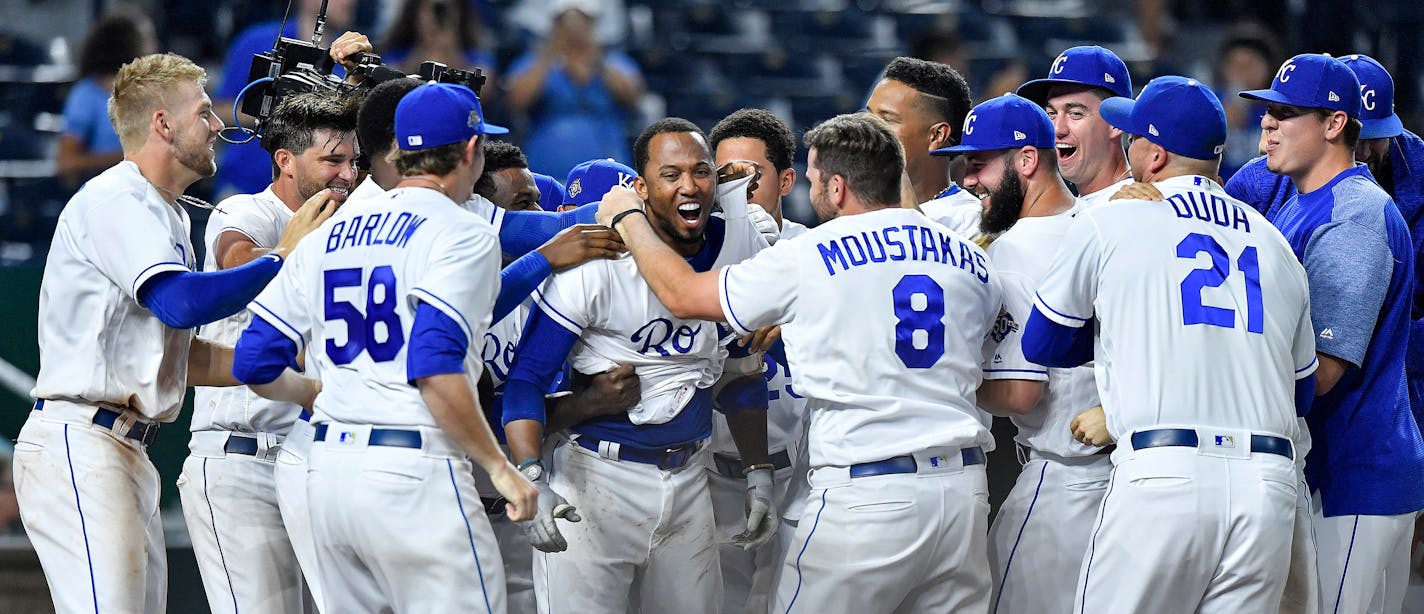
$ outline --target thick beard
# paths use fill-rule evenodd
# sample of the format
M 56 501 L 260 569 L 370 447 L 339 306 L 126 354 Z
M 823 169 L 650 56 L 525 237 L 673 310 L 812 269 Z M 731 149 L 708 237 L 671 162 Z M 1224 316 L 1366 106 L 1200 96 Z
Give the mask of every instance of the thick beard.
M 181 165 L 204 178 L 209 178 L 214 176 L 217 170 L 215 156 L 208 148 L 208 142 L 201 142 L 197 147 L 179 147 L 175 148 L 176 157 Z
M 682 245 L 689 246 L 700 246 L 704 238 L 706 224 L 699 225 L 695 230 L 688 231 L 679 224 L 680 216 L 676 220 L 668 218 L 654 212 L 651 216 L 656 219 L 656 223 L 661 229 L 665 236 Z M 652 212 L 652 208 L 650 206 L 647 211 Z
M 989 194 L 990 206 L 980 219 L 980 232 L 991 235 L 996 235 L 1009 229 L 1018 221 L 1025 197 L 1025 191 L 1022 182 L 1012 168 L 1006 165 L 998 190 L 991 190 Z

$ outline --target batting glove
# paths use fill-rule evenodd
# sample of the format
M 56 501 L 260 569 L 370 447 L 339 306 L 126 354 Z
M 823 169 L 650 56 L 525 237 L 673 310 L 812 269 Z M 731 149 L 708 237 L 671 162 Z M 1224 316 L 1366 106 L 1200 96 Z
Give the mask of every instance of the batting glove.
M 568 544 L 556 525 L 556 519 L 561 518 L 569 522 L 578 522 L 582 519 L 576 512 L 576 508 L 568 503 L 566 499 L 554 491 L 549 484 L 547 478 L 542 478 L 534 482 L 539 491 L 536 516 L 525 525 L 525 529 L 534 547 L 543 552 L 561 552 L 567 549 Z
M 732 544 L 749 551 L 754 549 L 769 541 L 776 533 L 780 523 L 777 511 L 773 489 L 773 468 L 757 468 L 748 472 L 746 502 L 747 525 L 745 531 L 732 538 Z
M 760 205 L 749 203 L 746 207 L 747 217 L 766 241 L 770 245 L 774 245 L 778 240 L 780 233 L 780 229 L 774 217 L 764 210 Z

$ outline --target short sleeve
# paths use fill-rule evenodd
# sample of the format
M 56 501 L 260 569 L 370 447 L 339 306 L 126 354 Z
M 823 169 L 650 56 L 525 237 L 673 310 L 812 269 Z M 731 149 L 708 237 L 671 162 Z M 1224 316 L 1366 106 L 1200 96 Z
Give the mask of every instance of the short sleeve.
M 607 55 L 606 62 L 615 69 L 624 74 L 641 78 L 641 70 L 635 61 L 630 57 L 622 53 L 612 52 Z
M 92 111 L 94 107 L 93 89 L 87 86 L 87 82 L 82 80 L 73 86 L 66 99 L 63 111 L 64 127 L 64 134 L 73 137 L 87 148 L 92 147 L 90 136 L 93 132 L 96 118 Z
M 168 207 L 167 203 L 145 203 L 138 194 L 125 193 L 88 208 L 82 214 L 83 235 L 87 238 L 89 256 L 99 270 L 135 300 L 142 285 L 158 273 L 189 271 L 182 238 L 175 237 L 169 220 L 162 217 L 158 207 Z
M 722 268 L 719 272 L 719 296 L 724 318 L 740 334 L 749 334 L 760 328 L 789 321 L 793 316 L 794 301 L 799 291 L 800 277 L 795 250 L 805 242 L 782 242 L 763 250 L 748 260 Z
M 1090 212 L 1079 215 L 1069 228 L 1051 266 L 1037 289 L 1034 304 L 1045 317 L 1060 325 L 1077 328 L 1089 323 L 1094 314 L 1093 304 L 1096 299 L 1101 250 L 1098 228 Z
M 1016 272 L 1000 271 L 1003 291 L 1003 307 L 989 334 L 989 342 L 992 348 L 983 369 L 985 380 L 1008 379 L 1045 381 L 1049 378 L 1047 368 L 1029 361 L 1024 357 L 1022 345 L 1023 330 L 1033 306 L 1033 280 Z
M 551 275 L 543 288 L 535 292 L 536 305 L 549 318 L 576 336 L 581 335 L 585 328 L 596 324 L 594 313 L 604 311 L 593 308 L 599 297 L 598 284 L 590 283 L 589 277 L 599 264 L 596 261 L 562 272 Z
M 1379 232 L 1352 221 L 1344 220 L 1321 225 L 1311 237 L 1305 249 L 1303 262 L 1309 281 L 1311 313 L 1317 351 L 1342 359 L 1357 367 L 1362 365 L 1392 277 L 1393 259 L 1391 248 Z
M 300 247 L 287 259 L 279 273 L 247 307 L 255 316 L 265 321 L 293 342 L 299 350 L 305 349 L 307 339 L 310 335 L 314 325 L 311 310 L 311 301 L 307 300 L 307 291 L 316 284 L 307 273 L 313 250 Z
M 415 298 L 438 309 L 460 325 L 463 332 L 469 336 L 467 347 L 478 347 L 491 322 L 494 305 L 500 282 L 499 271 L 500 259 L 496 236 L 486 228 L 470 224 L 453 227 L 437 236 L 430 248 L 431 261 L 420 278 L 412 283 L 409 295 L 412 313 L 415 309 Z
M 216 238 L 229 231 L 237 232 L 247 237 L 259 247 L 273 247 L 277 245 L 285 228 L 285 219 L 279 220 L 273 211 L 251 197 L 230 200 L 221 204 L 209 218 L 208 225 L 218 224 L 217 231 L 212 235 L 216 244 Z M 213 249 L 217 245 L 209 245 L 208 249 Z

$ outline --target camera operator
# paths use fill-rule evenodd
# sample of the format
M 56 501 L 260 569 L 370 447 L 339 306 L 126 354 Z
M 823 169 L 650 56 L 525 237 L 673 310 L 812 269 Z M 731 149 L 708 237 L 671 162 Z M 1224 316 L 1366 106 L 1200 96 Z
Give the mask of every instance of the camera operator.
M 311 594 L 319 599 L 322 593 L 315 584 L 314 545 L 303 551 L 301 544 L 310 544 L 310 531 L 305 516 L 304 495 L 292 500 L 292 491 L 304 493 L 304 482 L 280 478 L 277 468 L 304 467 L 305 449 L 311 442 L 310 426 L 298 405 L 260 398 L 247 387 L 217 388 L 196 388 L 190 453 L 178 482 L 188 529 L 208 600 L 215 612 L 231 602 L 237 611 L 303 612 L 303 568 L 311 582 Z M 273 183 L 260 193 L 233 196 L 224 200 L 210 218 L 204 235 L 207 249 L 206 271 L 238 267 L 269 252 L 302 202 L 327 189 L 333 202 L 344 202 L 355 184 L 357 100 L 328 90 L 292 95 L 281 102 L 265 124 L 261 145 L 270 155 Z M 227 345 L 234 344 L 252 317 L 247 309 L 202 328 L 201 337 Z M 300 488 L 278 490 L 290 482 Z

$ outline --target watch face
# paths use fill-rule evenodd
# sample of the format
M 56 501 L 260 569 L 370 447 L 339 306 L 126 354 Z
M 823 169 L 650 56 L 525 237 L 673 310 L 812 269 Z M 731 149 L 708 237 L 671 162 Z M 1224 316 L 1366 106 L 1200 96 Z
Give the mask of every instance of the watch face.
M 537 481 L 544 475 L 544 467 L 539 464 L 531 464 L 520 470 L 525 477 L 531 481 Z

